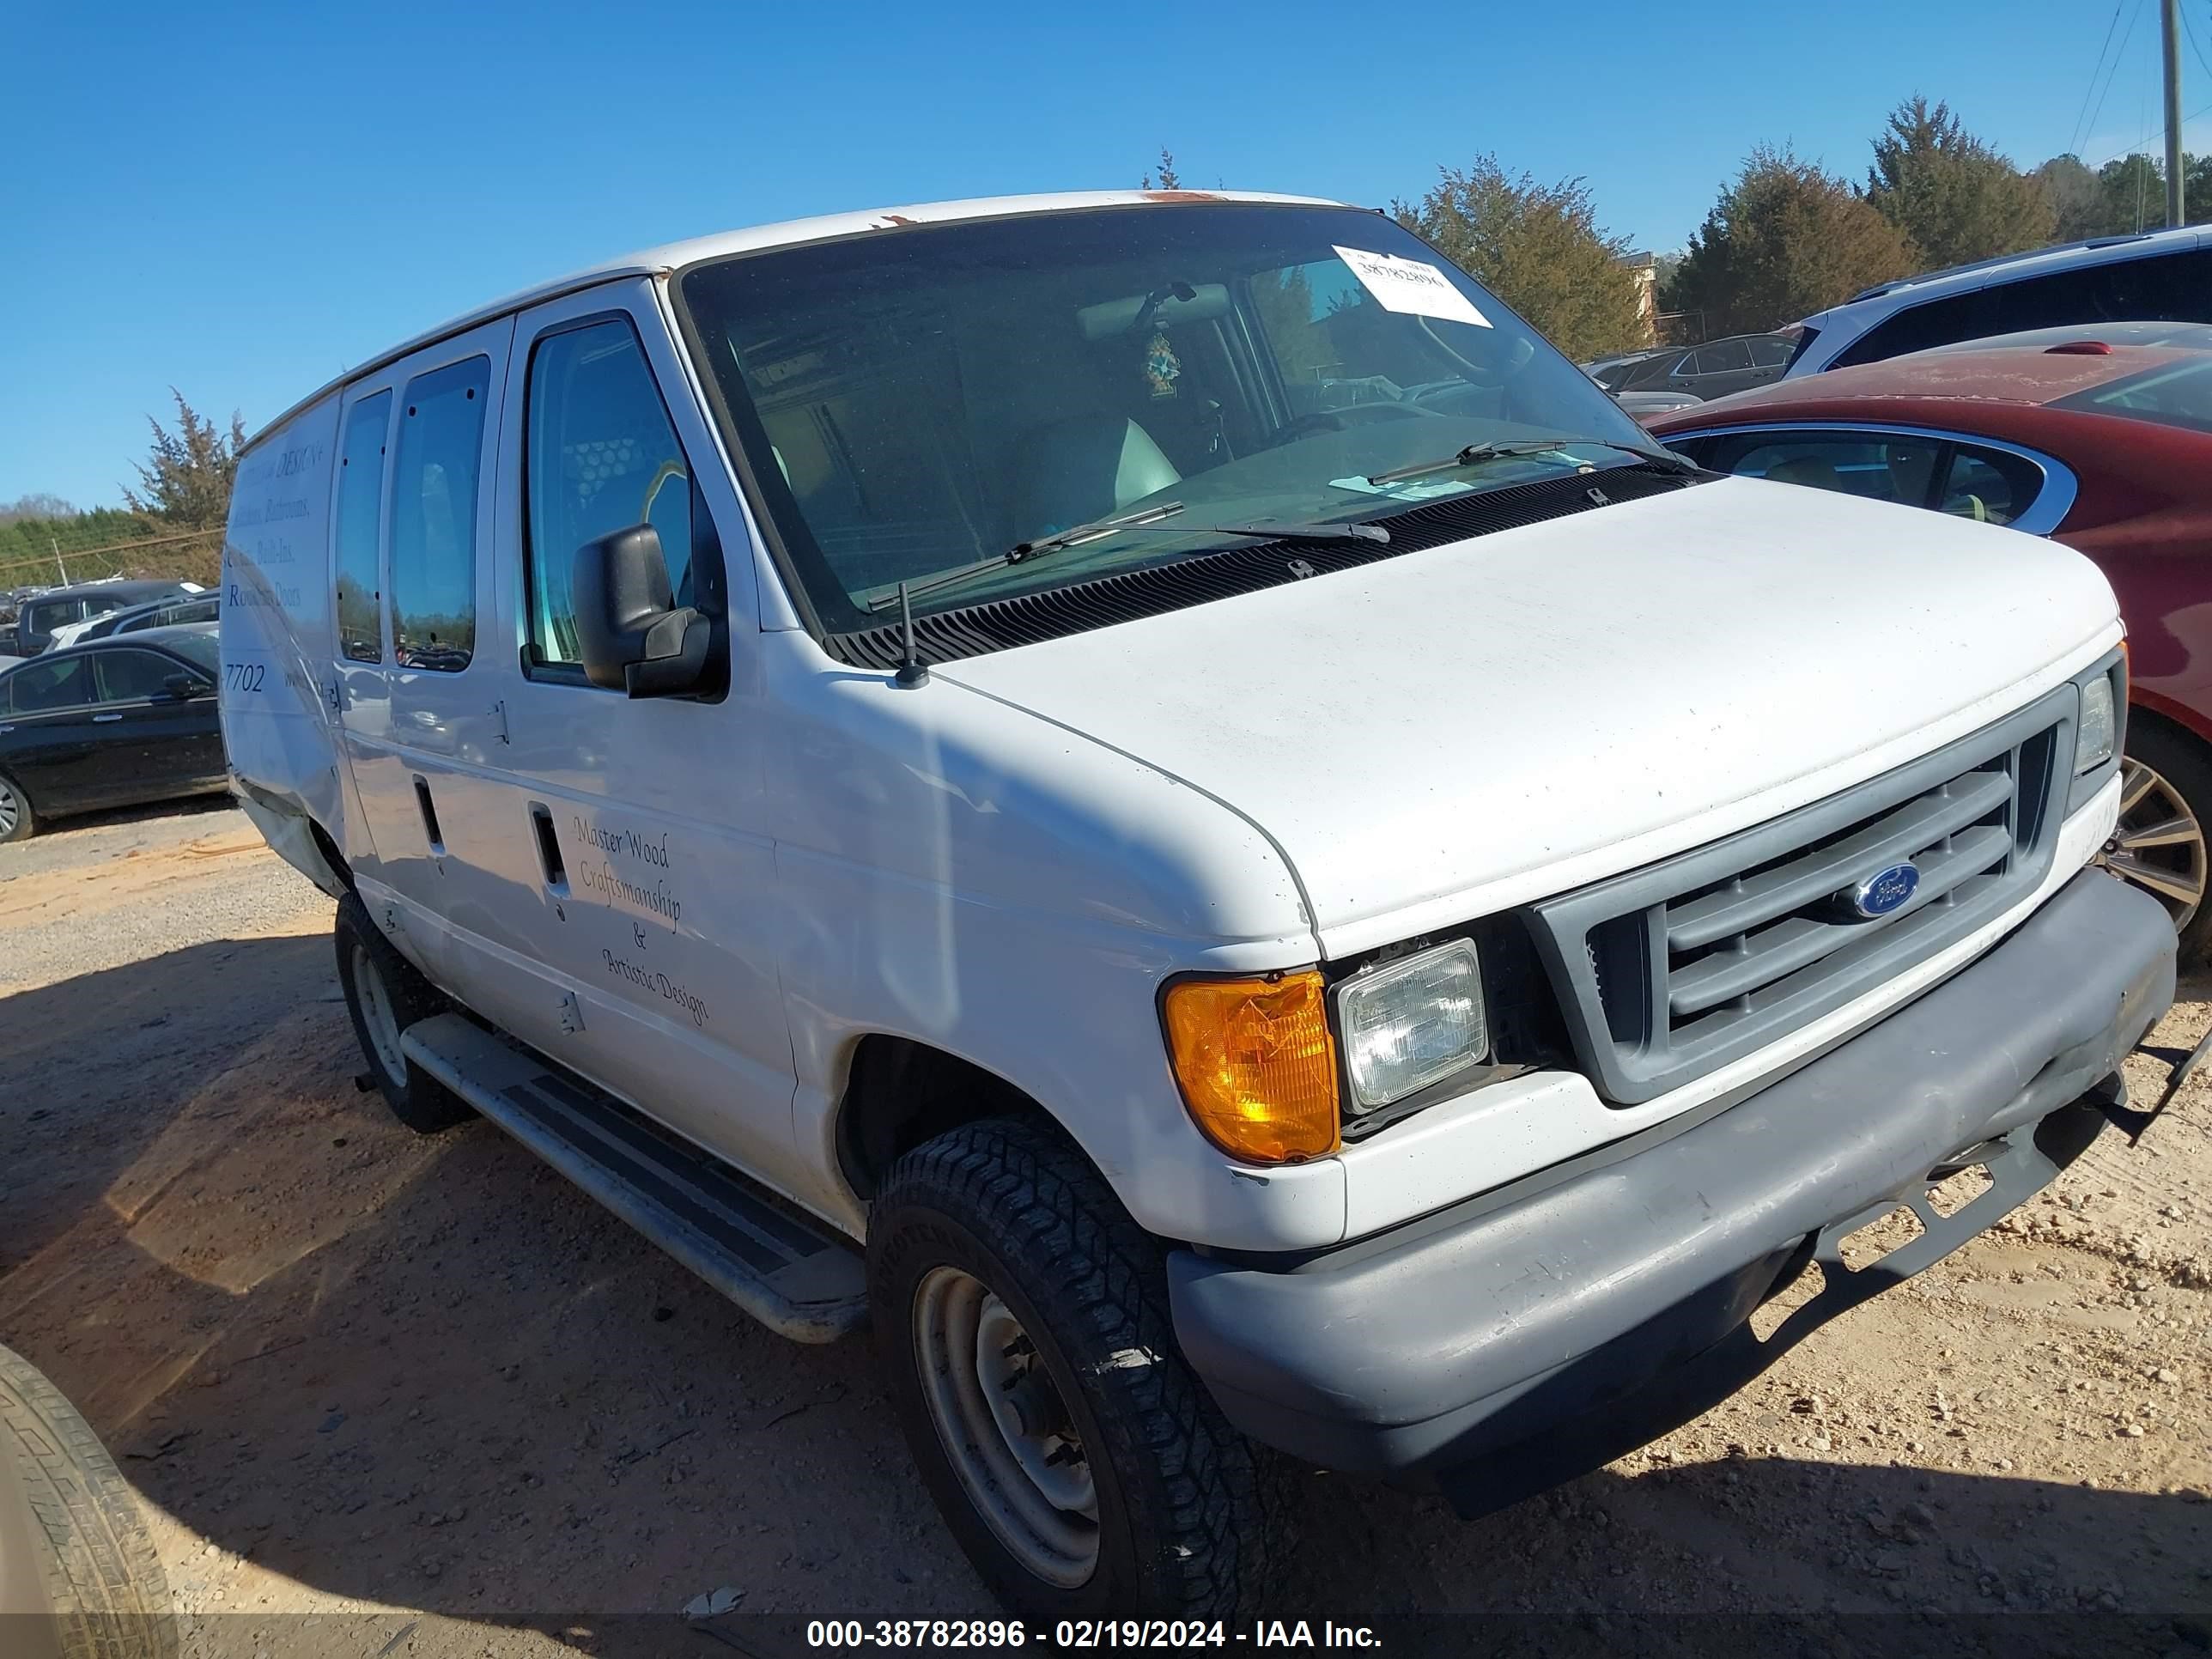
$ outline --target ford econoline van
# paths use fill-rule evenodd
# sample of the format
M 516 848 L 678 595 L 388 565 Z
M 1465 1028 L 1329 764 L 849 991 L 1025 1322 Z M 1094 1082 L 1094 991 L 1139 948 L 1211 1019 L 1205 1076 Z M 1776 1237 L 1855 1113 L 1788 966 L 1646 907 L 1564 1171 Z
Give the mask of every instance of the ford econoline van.
M 337 899 L 336 963 L 372 1079 L 415 1128 L 488 1116 L 775 1329 L 813 1342 L 870 1329 L 921 1474 L 988 1585 L 1024 1615 L 1237 1613 L 1264 1584 L 1285 1470 L 1320 1466 L 1440 1489 L 1472 1513 L 1607 1456 L 1828 1316 L 1936 1261 L 2051 1181 L 2123 1107 L 2119 1063 L 2172 999 L 2174 939 L 2159 904 L 2086 866 L 2113 831 L 2126 661 L 2111 589 L 2076 554 L 2008 530 L 1705 472 L 1663 450 L 1504 304 L 1385 216 L 1312 200 L 1167 191 L 997 200 L 817 219 L 675 245 L 514 295 L 383 353 L 285 413 L 244 454 L 229 523 L 222 610 L 223 724 L 238 792 L 273 846 Z M 1853 1274 L 1841 1241 L 1902 1206 L 1919 1237 Z M 1827 1286 L 1761 1347 L 1749 1316 L 1814 1263 Z M 1927 1195 L 1953 1174 L 1980 1194 L 1960 1208 Z

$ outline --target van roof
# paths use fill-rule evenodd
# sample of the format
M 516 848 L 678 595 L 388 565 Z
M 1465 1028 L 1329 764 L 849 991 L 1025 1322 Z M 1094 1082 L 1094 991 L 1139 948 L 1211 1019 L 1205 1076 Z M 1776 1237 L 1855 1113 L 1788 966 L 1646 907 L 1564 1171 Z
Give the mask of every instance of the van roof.
M 1109 207 L 1204 203 L 1248 203 L 1335 207 L 1347 204 L 1324 198 L 1263 192 L 1176 189 L 1064 192 L 962 199 L 807 217 L 718 233 L 642 250 L 518 291 L 419 333 L 350 368 L 261 427 L 246 445 L 251 449 L 311 405 L 353 380 L 467 329 L 611 279 L 664 274 L 702 260 L 830 240 L 870 232 L 894 232 L 920 225 Z

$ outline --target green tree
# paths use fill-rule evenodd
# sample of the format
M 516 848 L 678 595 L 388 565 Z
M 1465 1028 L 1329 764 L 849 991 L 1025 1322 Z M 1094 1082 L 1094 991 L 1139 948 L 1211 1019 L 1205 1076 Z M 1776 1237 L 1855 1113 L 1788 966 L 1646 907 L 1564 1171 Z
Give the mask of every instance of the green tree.
M 1907 275 L 1914 267 L 1913 254 L 1901 233 L 1841 179 L 1793 154 L 1761 146 L 1752 153 L 1737 179 L 1723 193 L 1691 241 L 1661 305 L 1666 310 L 1703 312 L 1708 336 L 1774 329 L 1842 301 L 1864 288 Z
M 2057 221 L 2048 196 L 2005 156 L 1966 131 L 1947 104 L 1916 94 L 1893 110 L 1884 134 L 1874 142 L 1875 160 L 1864 191 L 1867 200 L 1904 234 L 1917 252 L 1922 268 L 1942 268 L 2049 244 Z
M 1174 191 L 1181 188 L 1181 182 L 1171 152 L 1164 145 L 1160 151 L 1156 174 L 1149 172 L 1141 178 L 1138 188 L 1143 190 Z
M 2057 211 L 2058 239 L 2070 240 L 2159 228 L 2165 225 L 2164 167 L 2160 157 L 2138 152 L 2108 161 L 2094 173 L 2071 155 L 2051 158 L 2037 168 L 2033 175 Z M 2185 222 L 2194 225 L 2212 222 L 2212 156 L 2184 154 Z
M 1398 222 L 1418 232 L 1520 313 L 1571 358 L 1579 361 L 1645 343 L 1649 331 L 1634 282 L 1620 262 L 1630 244 L 1600 228 L 1589 191 L 1579 177 L 1543 185 L 1527 173 L 1511 178 L 1486 154 L 1464 170 L 1440 169 L 1439 181 L 1417 204 L 1393 204 Z
M 2097 174 L 2070 152 L 2046 160 L 2029 175 L 2043 193 L 2053 216 L 2055 238 L 2061 241 L 2073 241 L 2104 234 L 2106 230 L 2104 199 Z
M 179 530 L 217 529 L 225 523 L 239 459 L 246 438 L 240 416 L 234 413 L 228 434 L 195 411 L 175 388 L 171 388 L 179 415 L 174 433 L 149 416 L 154 443 L 149 461 L 137 465 L 143 495 L 125 486 L 123 495 L 131 508 Z

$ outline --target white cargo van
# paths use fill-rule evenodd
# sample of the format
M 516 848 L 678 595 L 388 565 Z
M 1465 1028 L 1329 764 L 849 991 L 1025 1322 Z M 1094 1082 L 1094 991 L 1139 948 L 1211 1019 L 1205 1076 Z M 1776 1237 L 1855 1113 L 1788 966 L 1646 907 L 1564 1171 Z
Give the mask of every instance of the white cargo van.
M 1231 1613 L 1259 1593 L 1281 1468 L 1300 1462 L 1440 1486 L 1469 1511 L 1508 1500 L 1778 1349 L 1747 1335 L 1751 1311 L 1816 1261 L 1829 1285 L 1789 1333 L 1933 1262 L 2049 1181 L 2122 1105 L 2118 1064 L 2172 997 L 2174 940 L 2158 904 L 2084 866 L 2113 830 L 2125 656 L 2107 584 L 2070 550 L 2001 529 L 1700 471 L 1662 451 L 1508 308 L 1384 216 L 1302 199 L 1176 192 L 1006 199 L 820 219 L 684 243 L 519 295 L 392 349 L 286 413 L 246 453 L 228 532 L 223 721 L 238 789 L 273 846 L 338 899 L 337 966 L 373 1078 L 412 1127 L 488 1115 L 775 1329 L 814 1341 L 870 1326 L 921 1474 L 988 1583 L 1021 1612 Z M 1899 1205 L 1923 1231 L 1875 1269 L 1843 1272 L 1838 1241 Z M 1928 1182 L 1972 1166 L 1989 1190 L 1947 1216 Z

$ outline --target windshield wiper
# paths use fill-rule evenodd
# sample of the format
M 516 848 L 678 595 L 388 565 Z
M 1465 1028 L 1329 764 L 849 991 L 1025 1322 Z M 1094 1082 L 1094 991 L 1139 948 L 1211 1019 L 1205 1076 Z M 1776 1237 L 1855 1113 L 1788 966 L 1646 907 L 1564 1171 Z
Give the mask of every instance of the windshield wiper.
M 1695 463 L 1662 449 L 1652 449 L 1591 438 L 1570 436 L 1558 438 L 1489 441 L 1470 444 L 1449 456 L 1417 463 L 1366 477 L 1370 486 L 1407 481 L 1503 458 L 1547 454 L 1575 444 L 1594 446 L 1630 454 L 1668 471 L 1687 475 L 1702 471 Z
M 986 573 L 1019 565 L 1066 547 L 1126 532 L 1184 535 L 1218 534 L 1264 540 L 1339 541 L 1351 539 L 1388 544 L 1390 533 L 1380 526 L 1354 522 L 1258 522 L 1244 525 L 1180 526 L 1164 522 L 1185 512 L 1185 503 L 1171 501 L 1125 514 L 1091 521 L 1019 544 L 1003 553 L 904 586 L 908 599 L 954 585 Z M 901 601 L 896 592 L 871 601 L 868 611 L 878 612 L 896 607 Z

